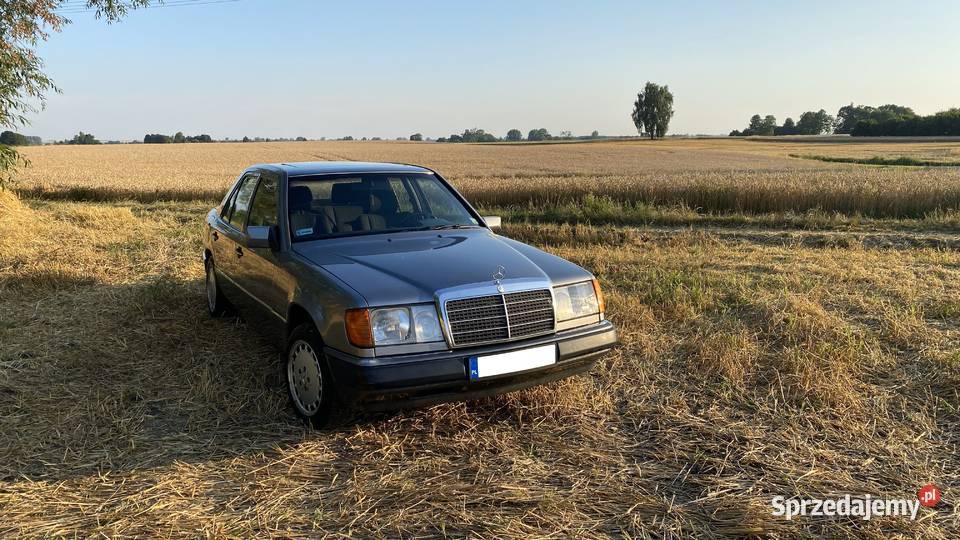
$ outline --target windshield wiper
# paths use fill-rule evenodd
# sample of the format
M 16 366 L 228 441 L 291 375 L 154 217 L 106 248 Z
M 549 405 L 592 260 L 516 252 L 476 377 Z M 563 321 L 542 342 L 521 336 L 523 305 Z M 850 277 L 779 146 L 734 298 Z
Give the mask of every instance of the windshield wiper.
M 444 225 L 429 226 L 427 230 L 439 230 L 458 229 L 462 229 L 475 228 L 475 225 L 453 224 L 448 224 Z

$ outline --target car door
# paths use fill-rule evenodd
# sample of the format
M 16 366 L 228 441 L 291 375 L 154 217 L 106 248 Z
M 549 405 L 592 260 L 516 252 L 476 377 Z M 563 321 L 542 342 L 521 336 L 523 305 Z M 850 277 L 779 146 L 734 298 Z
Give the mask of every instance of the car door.
M 245 243 L 245 237 L 244 230 L 253 194 L 259 179 L 259 173 L 248 173 L 240 180 L 234 194 L 229 201 L 222 215 L 222 226 L 212 241 L 214 262 L 220 276 L 226 278 L 220 281 L 227 290 L 227 295 L 240 309 L 244 309 L 248 303 L 245 292 L 240 284 L 240 267 L 238 263 L 242 256 Z
M 284 324 L 289 293 L 293 285 L 293 277 L 283 269 L 280 258 L 279 221 L 279 177 L 270 171 L 263 171 L 250 206 L 249 215 L 244 232 L 248 233 L 251 227 L 264 227 L 273 228 L 274 245 L 269 247 L 242 247 L 242 255 L 237 260 L 239 285 L 245 290 L 256 304 L 258 314 L 263 322 L 271 326 L 277 323 Z

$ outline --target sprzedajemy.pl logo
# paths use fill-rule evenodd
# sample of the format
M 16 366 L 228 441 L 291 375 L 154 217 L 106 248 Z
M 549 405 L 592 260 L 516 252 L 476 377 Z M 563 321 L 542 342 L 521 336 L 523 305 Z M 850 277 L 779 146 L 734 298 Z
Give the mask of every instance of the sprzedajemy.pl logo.
M 788 499 L 782 496 L 775 496 L 771 501 L 774 516 L 782 516 L 789 520 L 797 516 L 826 517 L 858 517 L 865 520 L 883 516 L 905 516 L 912 520 L 916 519 L 920 506 L 933 508 L 940 502 L 941 490 L 933 484 L 929 484 L 918 490 L 916 499 L 892 499 L 874 498 L 868 494 L 861 497 L 855 497 L 848 495 L 832 499 Z

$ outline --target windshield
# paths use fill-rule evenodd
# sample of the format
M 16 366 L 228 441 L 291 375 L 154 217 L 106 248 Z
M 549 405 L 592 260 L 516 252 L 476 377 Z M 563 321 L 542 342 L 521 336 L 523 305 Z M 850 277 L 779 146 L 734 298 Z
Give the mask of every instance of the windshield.
M 329 175 L 291 178 L 289 182 L 288 204 L 291 236 L 293 242 L 313 240 L 327 237 L 384 232 L 471 227 L 479 226 L 478 222 L 452 192 L 433 174 L 382 174 L 367 174 Z

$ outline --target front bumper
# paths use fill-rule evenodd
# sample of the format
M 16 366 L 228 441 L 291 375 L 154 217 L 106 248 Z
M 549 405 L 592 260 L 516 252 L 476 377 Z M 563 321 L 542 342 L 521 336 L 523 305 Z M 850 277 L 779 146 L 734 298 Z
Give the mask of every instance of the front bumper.
M 608 320 L 598 324 L 522 341 L 498 344 L 467 349 L 393 356 L 376 359 L 362 359 L 328 347 L 325 351 L 335 384 L 344 400 L 349 404 L 369 410 L 392 409 L 409 406 L 422 406 L 441 402 L 472 399 L 516 390 L 561 379 L 590 369 L 599 356 L 613 348 L 618 342 L 616 330 Z M 503 353 L 551 344 L 555 343 L 558 350 L 557 362 L 553 365 L 471 381 L 468 374 L 469 357 Z

